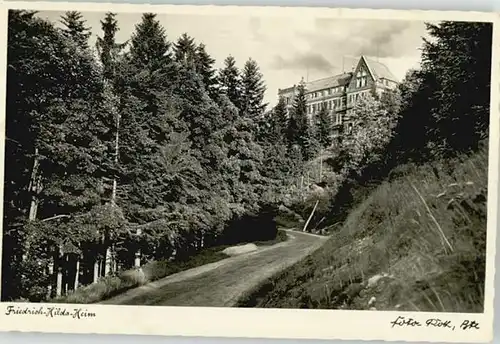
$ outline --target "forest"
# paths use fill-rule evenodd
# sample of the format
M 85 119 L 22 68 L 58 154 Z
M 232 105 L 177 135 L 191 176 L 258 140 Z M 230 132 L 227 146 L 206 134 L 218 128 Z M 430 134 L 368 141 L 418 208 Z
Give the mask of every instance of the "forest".
M 119 28 L 115 13 L 107 13 L 102 20 L 102 35 L 98 37 L 95 48 L 89 46 L 90 30 L 80 12 L 67 12 L 61 17 L 62 29 L 38 17 L 34 11 L 11 11 L 9 15 L 6 141 L 6 161 L 8 165 L 5 171 L 3 276 L 2 299 L 44 300 L 151 260 L 182 259 L 204 248 L 229 242 L 264 240 L 276 237 L 276 226 L 236 226 L 241 230 L 234 234 L 234 223 L 248 214 L 269 212 L 282 198 L 286 187 L 300 174 L 302 154 L 313 154 L 312 147 L 304 145 L 307 123 L 304 111 L 299 123 L 289 126 L 283 107 L 274 117 L 263 102 L 265 84 L 257 62 L 249 58 L 240 70 L 230 54 L 221 70 L 214 70 L 214 62 L 204 46 L 185 33 L 172 43 L 154 13 L 145 13 L 128 42 L 117 42 L 114 37 Z
M 62 29 L 39 17 L 32 11 L 9 11 L 2 274 L 2 300 L 44 301 L 71 294 L 76 288 L 101 281 L 123 283 L 125 272 L 151 262 L 164 262 L 162 269 L 173 261 L 181 261 L 208 248 L 231 243 L 270 240 L 278 235 L 274 217 L 284 209 L 305 218 L 315 209 L 308 230 L 331 232 L 352 204 L 357 185 L 375 184 L 386 178 L 395 167 L 408 162 L 419 164 L 477 150 L 488 136 L 491 51 L 491 24 L 447 22 L 427 27 L 435 42 L 425 41 L 421 69 L 409 72 L 397 91 L 365 98 L 354 107 L 355 129 L 351 135 L 331 138 L 331 118 L 325 109 L 311 120 L 307 118 L 305 88 L 301 87 L 289 114 L 282 99 L 270 110 L 264 101 L 265 81 L 256 61 L 250 58 L 240 67 L 230 54 L 219 71 L 205 45 L 186 33 L 172 41 L 154 13 L 145 13 L 127 42 L 116 42 L 119 24 L 114 13 L 105 13 L 95 47 L 89 45 L 90 30 L 81 13 L 72 11 L 61 16 Z M 258 226 L 245 226 L 240 222 L 256 214 L 268 222 Z

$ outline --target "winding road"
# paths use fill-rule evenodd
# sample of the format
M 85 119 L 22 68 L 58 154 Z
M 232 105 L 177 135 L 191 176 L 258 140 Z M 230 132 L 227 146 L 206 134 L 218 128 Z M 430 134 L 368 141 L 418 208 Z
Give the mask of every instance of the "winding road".
M 256 251 L 233 257 L 171 275 L 157 281 L 128 291 L 115 297 L 101 302 L 101 304 L 128 305 L 194 306 L 219 307 L 232 307 L 247 292 L 258 286 L 263 282 L 277 273 L 301 260 L 318 248 L 329 238 L 327 237 L 287 230 L 289 237 L 287 241 L 268 247 L 261 247 Z

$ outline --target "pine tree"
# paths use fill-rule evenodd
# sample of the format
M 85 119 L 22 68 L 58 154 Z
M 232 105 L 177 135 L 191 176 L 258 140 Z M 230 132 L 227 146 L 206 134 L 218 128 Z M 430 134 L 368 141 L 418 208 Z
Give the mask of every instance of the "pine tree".
M 304 150 L 306 146 L 307 139 L 309 131 L 309 121 L 307 113 L 307 109 L 305 91 L 305 87 L 302 83 L 298 87 L 298 92 L 294 100 L 293 108 L 291 111 L 288 129 L 287 131 L 288 141 L 290 145 L 298 145 L 303 150 L 301 154 L 306 155 Z
M 120 166 L 120 175 L 118 197 L 122 201 L 127 219 L 134 223 L 144 223 L 150 219 L 141 215 L 145 209 L 157 207 L 162 194 L 154 194 L 147 188 L 147 180 L 157 181 L 164 172 L 160 170 L 155 161 L 156 156 L 164 144 L 166 132 L 183 127 L 178 120 L 178 116 L 174 116 L 176 111 L 173 107 L 173 98 L 172 91 L 175 87 L 176 74 L 170 54 L 170 44 L 166 39 L 165 30 L 156 19 L 156 15 L 149 13 L 145 13 L 132 36 L 130 50 L 121 65 L 118 90 L 121 95 L 119 111 L 121 117 L 119 134 L 120 142 L 119 158 Z
M 262 79 L 262 75 L 256 61 L 252 59 L 249 59 L 244 66 L 241 79 L 242 86 L 241 99 L 241 110 L 244 115 L 256 120 L 262 115 L 267 105 L 263 101 L 264 95 L 266 88 Z
M 114 97 L 113 93 L 115 93 L 114 87 L 116 79 L 117 67 L 120 52 L 123 50 L 127 43 L 116 43 L 115 36 L 118 30 L 118 24 L 115 18 L 116 14 L 109 12 L 107 12 L 104 21 L 101 21 L 102 29 L 104 33 L 103 37 L 97 37 L 96 47 L 97 47 L 103 67 L 103 75 L 110 83 L 108 88 L 110 109 L 115 119 L 115 138 L 114 153 L 115 157 L 114 162 L 115 171 L 118 166 L 119 146 L 120 114 L 118 110 L 118 100 Z M 113 179 L 113 185 L 111 198 L 111 202 L 115 205 L 117 190 L 117 176 L 115 175 Z
M 156 18 L 156 14 L 150 13 L 144 13 L 140 23 L 136 25 L 135 30 L 130 40 L 131 44 L 129 55 L 130 55 L 130 59 L 135 65 L 152 71 L 164 68 L 170 64 L 171 60 L 170 44 L 167 40 L 165 30 Z
M 61 18 L 61 22 L 64 26 L 63 32 L 70 38 L 79 46 L 84 49 L 88 49 L 88 41 L 91 34 L 90 27 L 85 26 L 86 22 L 81 13 L 77 11 L 67 11 Z
M 197 60 L 196 57 L 196 50 L 197 50 L 194 38 L 190 37 L 187 33 L 183 33 L 178 39 L 174 45 L 175 56 L 175 60 L 179 63 L 187 67 L 191 68 L 195 68 Z
M 156 14 L 146 13 L 142 15 L 142 21 L 136 26 L 135 31 L 132 35 L 130 49 L 123 60 L 120 64 L 120 71 L 118 77 L 118 83 L 117 91 L 126 96 L 132 96 L 139 100 L 145 107 L 143 111 L 139 111 L 134 115 L 139 122 L 146 122 L 151 120 L 150 116 L 155 114 L 159 109 L 160 95 L 167 93 L 171 93 L 175 86 L 176 78 L 176 69 L 171 57 L 170 47 L 170 43 L 167 41 L 165 31 L 156 18 Z M 144 118 L 138 119 L 139 114 L 143 114 Z
M 320 143 L 324 148 L 328 147 L 331 142 L 330 136 L 331 134 L 331 118 L 327 108 L 323 107 L 318 115 L 318 119 L 317 124 L 318 128 L 317 132 L 318 136 L 317 138 Z
M 196 68 L 197 72 L 201 75 L 205 88 L 211 97 L 212 99 L 216 99 L 217 91 L 217 79 L 215 70 L 213 67 L 215 60 L 207 53 L 205 45 L 202 43 L 197 46 L 196 52 Z
M 317 155 L 320 150 L 321 146 L 319 139 L 320 134 L 319 136 L 318 120 L 316 115 L 313 115 L 311 119 L 308 118 L 308 125 L 307 125 L 305 137 L 303 145 L 303 154 L 305 159 L 308 160 L 313 159 Z
M 277 104 L 271 112 L 268 118 L 269 126 L 269 137 L 268 141 L 271 142 L 278 143 L 276 142 L 286 143 L 287 139 L 286 135 L 288 126 L 288 113 L 285 101 L 283 97 L 280 97 Z
M 99 55 L 99 56 L 104 68 L 104 76 L 109 80 L 114 80 L 114 76 L 116 72 L 116 65 L 120 53 L 126 46 L 127 42 L 121 43 L 116 43 L 115 36 L 119 29 L 117 20 L 115 18 L 116 14 L 108 11 L 103 21 L 100 21 L 103 32 L 103 37 L 97 37 L 96 45 Z
M 220 86 L 222 93 L 226 94 L 229 99 L 238 109 L 242 109 L 242 101 L 241 96 L 242 92 L 242 88 L 240 72 L 236 66 L 236 62 L 233 56 L 228 56 L 224 62 L 224 68 L 220 70 L 219 75 L 219 80 Z

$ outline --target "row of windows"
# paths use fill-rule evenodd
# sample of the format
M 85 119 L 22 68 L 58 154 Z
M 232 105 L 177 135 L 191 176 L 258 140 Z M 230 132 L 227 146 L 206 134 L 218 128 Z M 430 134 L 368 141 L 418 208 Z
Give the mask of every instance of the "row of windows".
M 308 114 L 314 113 L 321 110 L 322 107 L 325 107 L 330 110 L 340 108 L 345 106 L 345 100 L 347 99 L 342 97 L 319 103 L 308 105 Z M 348 95 L 348 104 L 352 104 L 353 102 L 357 102 L 361 97 L 365 97 L 369 91 L 366 91 L 355 94 Z M 288 105 L 292 105 L 294 101 L 294 97 L 286 97 L 284 102 Z
M 365 75 L 364 77 L 358 78 L 356 80 L 356 88 L 361 88 L 366 86 L 367 84 L 367 78 Z
M 350 104 L 354 103 L 363 98 L 367 97 L 369 91 L 364 91 L 366 92 L 361 92 L 356 94 L 352 94 L 348 96 L 348 103 Z
M 336 87 L 324 90 L 311 93 L 307 95 L 308 100 L 309 99 L 312 99 L 329 95 L 335 94 L 346 91 L 346 87 L 344 86 L 338 86 Z
M 318 103 L 312 104 L 307 106 L 308 110 L 307 110 L 309 114 L 315 113 L 320 111 L 322 108 L 326 108 L 327 110 L 331 110 L 344 107 L 345 105 L 345 98 L 339 98 L 328 101 L 326 101 L 322 103 Z
M 312 114 L 318 112 L 323 108 L 325 108 L 328 110 L 332 110 L 345 107 L 346 103 L 346 98 L 338 98 L 332 100 L 319 103 L 312 104 L 307 106 L 307 110 L 308 114 Z M 365 91 L 356 94 L 352 94 L 348 96 L 347 101 L 348 99 L 348 104 L 352 104 L 357 102 L 359 100 L 366 97 L 370 91 Z

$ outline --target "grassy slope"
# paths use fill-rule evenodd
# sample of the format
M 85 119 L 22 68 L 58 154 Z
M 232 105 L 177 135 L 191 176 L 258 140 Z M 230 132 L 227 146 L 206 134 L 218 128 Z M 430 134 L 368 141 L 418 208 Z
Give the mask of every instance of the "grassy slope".
M 405 172 L 389 182 L 382 183 L 360 204 L 352 209 L 341 229 L 320 249 L 306 259 L 270 280 L 252 295 L 240 302 L 239 306 L 256 307 L 292 308 L 368 309 L 387 310 L 466 312 L 483 312 L 485 261 L 487 176 L 487 148 L 472 156 L 446 163 L 437 163 L 416 168 L 405 165 Z M 369 304 L 373 296 L 377 300 Z
M 115 276 L 109 276 L 102 278 L 96 283 L 81 287 L 74 292 L 62 297 L 51 300 L 52 302 L 71 303 L 79 303 L 83 304 L 94 303 L 105 300 L 128 290 L 182 271 L 219 261 L 229 257 L 221 252 L 229 246 L 219 246 L 203 249 L 195 255 L 190 257 L 186 260 L 180 261 L 171 261 L 165 260 L 148 262 L 141 267 L 142 273 L 135 269 L 124 271 Z M 287 236 L 285 231 L 279 230 L 275 239 L 268 241 L 256 242 L 256 246 L 270 246 L 286 240 Z

